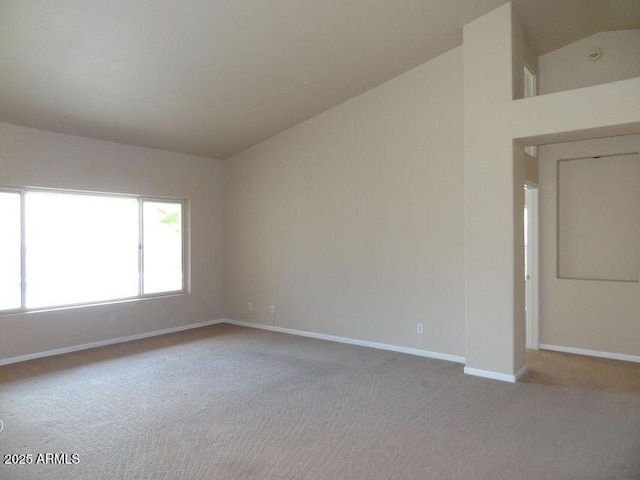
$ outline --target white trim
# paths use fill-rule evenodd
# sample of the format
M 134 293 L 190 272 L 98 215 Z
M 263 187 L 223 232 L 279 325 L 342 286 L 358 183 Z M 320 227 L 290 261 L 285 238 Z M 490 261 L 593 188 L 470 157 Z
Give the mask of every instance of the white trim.
M 459 363 L 465 363 L 465 358 L 460 356 L 412 348 L 374 342 L 343 337 L 319 333 L 305 331 L 255 323 L 228 319 L 223 322 L 235 325 L 240 326 L 265 330 L 330 341 L 353 345 L 362 346 L 384 350 L 397 352 Z
M 58 355 L 94 348 L 132 341 L 157 336 L 198 328 L 217 324 L 224 323 L 224 319 L 217 319 L 193 324 L 186 325 L 132 335 L 77 345 L 51 350 L 13 357 L 4 359 L 0 359 L 0 366 L 10 364 L 46 357 Z
M 518 374 L 513 375 L 496 372 L 468 367 L 464 367 L 464 373 L 469 375 L 491 379 L 498 380 L 511 383 L 515 383 L 526 371 L 526 366 L 517 373 Z
M 20 198 L 20 221 L 21 249 L 20 253 L 21 257 L 20 285 L 21 289 L 21 295 L 20 310 L 26 310 L 27 289 L 26 288 L 27 284 L 26 279 L 27 275 L 26 262 L 26 227 L 25 210 L 26 212 L 25 203 L 25 190 L 19 190 Z
M 517 381 L 521 379 L 527 372 L 528 369 L 526 363 L 515 375 L 515 380 Z
M 537 96 L 537 74 L 533 72 L 526 64 L 524 67 L 524 98 L 529 98 Z M 538 146 L 525 146 L 525 152 L 534 158 L 538 157 Z
M 607 352 L 571 347 L 560 346 L 547 344 L 539 344 L 540 349 L 560 352 L 604 358 L 618 360 L 640 363 L 640 356 L 625 354 Z
M 527 289 L 526 296 L 527 301 L 526 322 L 526 348 L 535 350 L 539 350 L 539 238 L 538 189 L 530 186 L 526 186 L 525 191 L 527 208 L 528 224 L 527 255 L 529 266 L 530 278 L 526 283 L 525 288 Z

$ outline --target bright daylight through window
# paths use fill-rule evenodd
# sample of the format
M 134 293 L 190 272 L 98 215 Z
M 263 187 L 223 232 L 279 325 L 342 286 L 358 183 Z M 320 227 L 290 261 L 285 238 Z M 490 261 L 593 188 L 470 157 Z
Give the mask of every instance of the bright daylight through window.
M 1 224 L 0 237 L 0 310 L 21 308 L 21 219 L 20 210 L 21 198 L 19 193 L 0 191 L 0 220 Z
M 0 237 L 0 310 L 23 310 L 91 303 L 173 292 L 184 291 L 184 242 L 183 229 L 184 203 L 176 200 L 34 190 L 26 190 L 0 191 L 0 217 L 2 221 L 2 233 Z
M 178 203 L 147 201 L 143 201 L 143 222 L 144 294 L 182 290 L 182 264 L 183 260 L 182 239 L 182 205 Z

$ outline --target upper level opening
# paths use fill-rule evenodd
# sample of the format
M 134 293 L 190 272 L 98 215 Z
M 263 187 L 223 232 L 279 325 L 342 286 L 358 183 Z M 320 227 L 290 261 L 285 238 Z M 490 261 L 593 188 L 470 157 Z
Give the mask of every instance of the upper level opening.
M 543 95 L 640 77 L 640 28 L 628 30 L 604 31 L 589 36 L 547 53 L 538 57 L 537 86 L 537 95 Z

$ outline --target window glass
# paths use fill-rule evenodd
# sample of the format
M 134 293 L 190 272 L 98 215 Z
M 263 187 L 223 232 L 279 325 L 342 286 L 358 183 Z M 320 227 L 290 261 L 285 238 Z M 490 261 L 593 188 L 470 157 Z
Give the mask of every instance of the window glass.
M 139 291 L 138 241 L 138 199 L 95 195 L 26 192 L 25 201 L 26 281 L 26 307 L 33 308 L 91 302 L 137 296 Z
M 17 309 L 21 307 L 21 233 L 20 194 L 16 192 L 0 192 L 0 310 Z
M 174 291 L 183 290 L 183 253 L 182 220 L 183 216 L 182 203 L 177 202 L 153 201 L 143 200 L 143 246 L 144 294 Z

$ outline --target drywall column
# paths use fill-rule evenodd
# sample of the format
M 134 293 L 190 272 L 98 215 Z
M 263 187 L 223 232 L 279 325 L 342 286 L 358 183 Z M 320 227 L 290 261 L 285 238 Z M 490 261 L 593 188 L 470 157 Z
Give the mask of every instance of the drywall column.
M 513 59 L 522 49 L 522 26 L 509 3 L 478 19 L 464 27 L 464 49 L 465 179 L 465 268 L 466 292 L 466 373 L 514 382 L 525 363 L 524 318 L 524 279 L 516 277 L 521 273 L 522 243 L 522 213 L 523 203 L 521 155 L 514 162 L 514 145 L 511 134 L 510 117 L 512 100 L 520 93 L 515 80 L 521 77 L 513 66 Z

